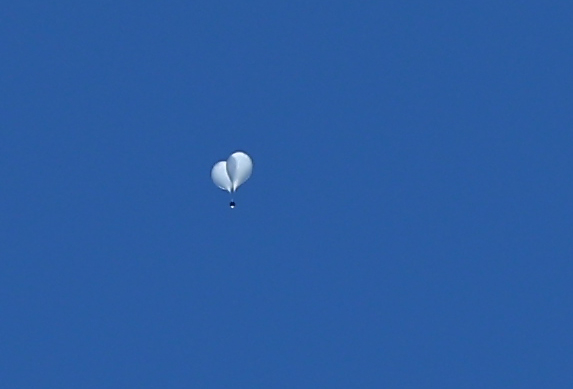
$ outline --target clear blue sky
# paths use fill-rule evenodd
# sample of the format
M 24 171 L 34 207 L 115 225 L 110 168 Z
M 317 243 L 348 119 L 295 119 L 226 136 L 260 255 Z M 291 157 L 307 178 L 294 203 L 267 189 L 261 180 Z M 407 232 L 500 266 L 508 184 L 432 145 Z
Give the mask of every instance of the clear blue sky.
M 389 2 L 213 1 L 12 1 L 0 10 L 0 386 L 6 388 L 573 388 L 573 216 L 572 199 L 573 51 L 570 1 Z M 210 167 L 236 150 L 248 151 L 255 163 L 253 177 L 238 191 L 236 210 L 228 208 L 228 196 L 210 182 Z

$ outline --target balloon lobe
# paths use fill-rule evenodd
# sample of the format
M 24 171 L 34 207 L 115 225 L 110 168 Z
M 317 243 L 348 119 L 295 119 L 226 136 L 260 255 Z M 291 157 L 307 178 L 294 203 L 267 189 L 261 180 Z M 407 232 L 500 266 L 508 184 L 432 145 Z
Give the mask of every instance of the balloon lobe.
M 235 152 L 229 157 L 227 161 L 226 168 L 228 175 L 232 183 L 232 191 L 235 191 L 241 185 L 249 179 L 252 173 L 252 168 L 253 166 L 251 158 L 244 152 Z
M 215 185 L 224 190 L 231 192 L 233 184 L 230 179 L 227 172 L 226 161 L 218 161 L 213 167 L 211 173 L 211 177 Z

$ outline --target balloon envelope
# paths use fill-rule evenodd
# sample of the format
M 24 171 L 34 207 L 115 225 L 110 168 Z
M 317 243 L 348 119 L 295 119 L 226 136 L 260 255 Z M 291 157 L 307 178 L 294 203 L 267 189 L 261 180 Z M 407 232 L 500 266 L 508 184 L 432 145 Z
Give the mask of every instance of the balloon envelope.
M 248 180 L 251 175 L 253 166 L 252 160 L 246 153 L 242 152 L 234 152 L 228 159 L 226 165 L 226 170 L 229 178 L 232 184 L 232 188 L 231 191 L 235 191 L 241 185 Z
M 218 161 L 213 167 L 211 173 L 211 177 L 214 183 L 220 188 L 229 192 L 232 192 L 233 185 L 229 176 L 227 172 L 227 161 Z

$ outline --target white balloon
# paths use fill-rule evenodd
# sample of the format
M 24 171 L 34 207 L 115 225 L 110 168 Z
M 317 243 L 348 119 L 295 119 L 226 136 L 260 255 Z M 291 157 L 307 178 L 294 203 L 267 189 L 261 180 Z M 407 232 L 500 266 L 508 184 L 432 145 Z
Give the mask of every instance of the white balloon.
M 228 175 L 232 183 L 232 191 L 236 191 L 238 187 L 248 180 L 252 173 L 253 164 L 251 159 L 246 153 L 238 151 L 234 153 L 229 157 L 227 161 L 226 168 Z
M 227 172 L 227 161 L 218 161 L 213 167 L 211 173 L 211 177 L 216 186 L 231 193 L 232 189 L 232 183 Z
M 218 161 L 213 167 L 211 171 L 211 177 L 216 186 L 231 193 L 237 190 L 238 187 L 248 180 L 252 173 L 253 165 L 251 158 L 244 152 L 237 151 L 230 156 L 226 161 Z

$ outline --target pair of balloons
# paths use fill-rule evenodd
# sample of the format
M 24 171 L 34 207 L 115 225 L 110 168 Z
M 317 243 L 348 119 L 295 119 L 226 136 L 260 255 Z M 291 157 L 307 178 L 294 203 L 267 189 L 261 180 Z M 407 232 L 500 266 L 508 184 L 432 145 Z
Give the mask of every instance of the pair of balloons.
M 248 180 L 252 173 L 253 164 L 251 159 L 245 152 L 237 151 L 230 156 L 226 161 L 218 161 L 213 167 L 211 171 L 211 177 L 215 185 L 224 190 L 232 194 L 238 189 L 238 187 Z M 232 209 L 236 206 L 233 200 L 230 204 Z

